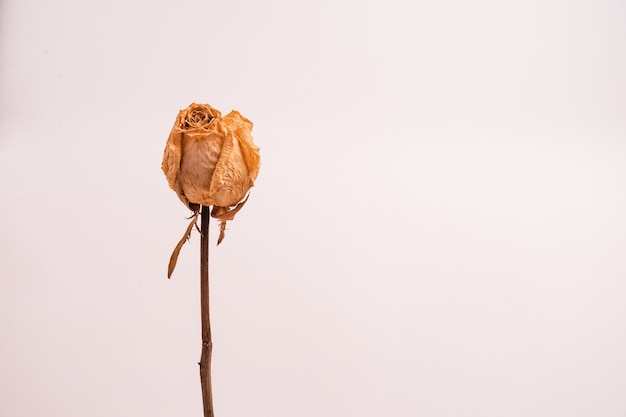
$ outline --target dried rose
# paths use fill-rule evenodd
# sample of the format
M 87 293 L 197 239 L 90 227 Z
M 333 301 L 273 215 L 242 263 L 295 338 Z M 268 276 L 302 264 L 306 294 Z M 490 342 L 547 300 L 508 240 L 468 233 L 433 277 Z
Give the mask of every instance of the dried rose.
M 193 104 L 180 111 L 171 132 L 165 148 L 162 167 L 170 186 L 190 209 L 196 211 L 199 205 L 214 206 L 225 208 L 235 205 L 243 199 L 258 175 L 260 160 L 259 148 L 254 145 L 251 134 L 253 123 L 234 110 L 223 118 L 219 111 L 207 104 Z
M 180 111 L 169 136 L 164 152 L 162 167 L 169 184 L 184 204 L 197 213 L 201 205 L 214 207 L 210 215 L 221 220 L 221 231 L 218 243 L 222 240 L 226 221 L 232 219 L 245 202 L 244 198 L 258 175 L 260 164 L 259 148 L 254 144 L 251 136 L 252 122 L 234 110 L 225 116 L 218 110 L 207 104 L 192 103 L 189 107 Z

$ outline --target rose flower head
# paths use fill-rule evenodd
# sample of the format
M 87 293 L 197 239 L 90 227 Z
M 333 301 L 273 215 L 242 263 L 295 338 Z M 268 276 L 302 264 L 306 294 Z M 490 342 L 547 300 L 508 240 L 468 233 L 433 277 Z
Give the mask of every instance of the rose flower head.
M 221 221 L 220 236 L 217 244 L 223 239 L 226 221 L 232 220 L 247 200 L 246 194 L 253 185 L 259 171 L 260 163 L 259 149 L 253 142 L 251 134 L 253 123 L 234 110 L 225 116 L 218 110 L 207 104 L 192 103 L 189 107 L 180 111 L 168 138 L 164 152 L 162 168 L 170 186 L 186 206 L 197 213 L 201 205 L 213 207 L 211 215 Z

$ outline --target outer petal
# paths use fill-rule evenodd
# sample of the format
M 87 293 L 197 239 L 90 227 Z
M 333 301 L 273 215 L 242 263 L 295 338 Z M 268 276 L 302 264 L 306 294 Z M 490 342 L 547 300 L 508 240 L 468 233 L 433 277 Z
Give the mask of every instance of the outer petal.
M 234 133 L 239 143 L 241 151 L 247 167 L 251 187 L 256 179 L 260 168 L 260 152 L 259 147 L 254 144 L 251 132 L 254 124 L 248 119 L 243 116 L 237 111 L 233 110 L 223 118 L 229 130 L 230 130 Z
M 182 155 L 182 132 L 176 128 L 177 123 L 171 131 L 165 147 L 162 165 L 162 169 L 168 181 L 169 186 L 176 192 L 178 196 L 185 205 L 189 205 L 188 201 L 185 197 L 179 184 L 178 178 L 180 171 L 180 166 Z M 178 120 L 183 112 L 181 110 L 177 119 Z
M 226 134 L 221 127 L 218 120 L 214 120 L 215 125 L 215 129 L 209 132 L 202 132 L 184 133 L 182 141 L 182 156 L 179 180 L 180 186 L 184 195 L 190 202 L 207 206 L 213 205 L 211 188 L 211 180 L 219 160 L 223 151 L 223 145 Z
M 251 185 L 248 171 L 241 148 L 238 141 L 233 132 L 228 131 L 222 147 L 222 152 L 212 177 L 210 188 L 210 192 L 211 200 L 213 205 L 227 207 L 237 204 L 245 196 Z

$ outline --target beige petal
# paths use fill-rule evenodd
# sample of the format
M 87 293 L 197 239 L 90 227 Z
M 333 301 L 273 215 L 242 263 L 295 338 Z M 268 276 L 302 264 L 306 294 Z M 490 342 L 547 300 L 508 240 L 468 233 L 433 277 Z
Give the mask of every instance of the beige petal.
M 238 111 L 234 110 L 227 114 L 224 118 L 229 130 L 233 131 L 239 143 L 241 151 L 247 166 L 250 182 L 250 186 L 253 186 L 256 178 L 257 178 L 260 166 L 260 155 L 259 148 L 253 143 L 253 139 L 251 133 L 254 124 L 249 120 L 241 115 Z
M 223 154 L 223 145 L 225 132 L 219 127 L 210 132 L 196 132 L 192 133 L 184 132 L 182 142 L 182 158 L 180 168 L 179 183 L 183 194 L 190 202 L 209 206 L 214 204 L 211 195 L 211 184 L 217 164 Z M 212 123 L 219 125 L 218 120 Z
M 213 205 L 220 206 L 231 206 L 237 204 L 246 194 L 250 187 L 250 180 L 248 174 L 248 170 L 238 141 L 233 133 L 229 132 L 224 141 L 221 155 L 215 169 L 211 183 L 210 190 L 210 196 Z

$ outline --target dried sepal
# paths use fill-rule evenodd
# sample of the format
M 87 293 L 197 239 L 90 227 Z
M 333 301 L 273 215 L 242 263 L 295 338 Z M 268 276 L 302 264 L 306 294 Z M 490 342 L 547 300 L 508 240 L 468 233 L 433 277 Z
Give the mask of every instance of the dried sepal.
M 228 207 L 214 206 L 211 212 L 211 216 L 215 218 L 220 220 L 220 232 L 217 244 L 219 245 L 225 237 L 226 222 L 229 220 L 234 220 L 234 217 L 245 204 L 249 198 L 249 194 L 247 197 L 233 208 Z
M 169 261 L 168 268 L 168 279 L 170 278 L 175 268 L 180 251 L 185 242 L 189 239 L 192 230 L 195 225 L 197 229 L 197 218 L 200 211 L 196 211 L 192 217 L 192 220 L 188 226 L 183 236 L 174 249 Z

